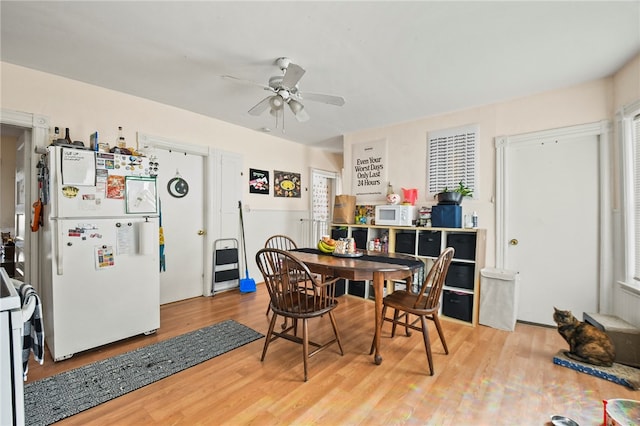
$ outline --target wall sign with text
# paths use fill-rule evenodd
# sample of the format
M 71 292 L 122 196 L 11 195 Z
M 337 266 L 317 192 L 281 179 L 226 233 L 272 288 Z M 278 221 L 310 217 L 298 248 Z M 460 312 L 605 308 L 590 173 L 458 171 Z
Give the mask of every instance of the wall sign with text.
M 352 147 L 352 195 L 355 195 L 359 201 L 366 200 L 379 200 L 384 199 L 386 195 L 387 177 L 387 145 L 386 140 L 379 140 L 377 141 L 355 144 Z

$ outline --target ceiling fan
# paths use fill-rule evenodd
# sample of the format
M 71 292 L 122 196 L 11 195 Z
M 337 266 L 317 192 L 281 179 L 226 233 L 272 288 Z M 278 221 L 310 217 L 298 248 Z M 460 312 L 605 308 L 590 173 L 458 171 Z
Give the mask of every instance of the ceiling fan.
M 228 79 L 234 81 L 260 87 L 273 93 L 259 102 L 248 111 L 251 115 L 258 116 L 270 108 L 270 114 L 276 118 L 276 128 L 281 121 L 284 132 L 284 108 L 286 104 L 292 112 L 297 121 L 302 122 L 309 120 L 309 116 L 302 102 L 304 100 L 314 101 L 337 106 L 342 106 L 345 102 L 344 97 L 318 93 L 300 92 L 298 86 L 300 80 L 306 71 L 300 66 L 292 62 L 291 58 L 281 57 L 276 60 L 275 64 L 279 67 L 283 74 L 271 77 L 267 85 L 223 74 L 222 78 Z

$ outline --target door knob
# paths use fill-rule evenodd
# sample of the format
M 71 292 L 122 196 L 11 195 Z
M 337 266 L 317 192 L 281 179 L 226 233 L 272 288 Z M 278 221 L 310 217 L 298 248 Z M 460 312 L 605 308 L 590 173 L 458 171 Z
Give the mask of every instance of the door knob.
M 206 234 L 206 231 L 204 230 L 199 230 L 197 234 L 201 236 Z
M 509 242 L 509 244 L 514 246 L 517 245 L 518 245 L 519 241 L 516 239 L 511 239 Z

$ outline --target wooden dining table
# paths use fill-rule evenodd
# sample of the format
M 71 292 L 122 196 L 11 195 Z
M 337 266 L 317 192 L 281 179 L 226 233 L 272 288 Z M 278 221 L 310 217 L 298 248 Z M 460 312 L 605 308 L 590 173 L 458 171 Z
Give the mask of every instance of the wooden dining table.
M 323 253 L 316 249 L 301 248 L 301 249 L 292 250 L 292 254 L 306 265 L 311 272 L 327 276 L 338 277 L 350 280 L 367 280 L 373 282 L 375 301 L 374 363 L 380 366 L 382 359 L 380 352 L 380 339 L 383 320 L 382 314 L 385 281 L 390 280 L 407 280 L 407 286 L 411 285 L 413 274 L 425 265 L 422 261 L 414 256 L 396 253 L 384 253 L 372 251 L 363 251 L 363 257 L 340 257 Z

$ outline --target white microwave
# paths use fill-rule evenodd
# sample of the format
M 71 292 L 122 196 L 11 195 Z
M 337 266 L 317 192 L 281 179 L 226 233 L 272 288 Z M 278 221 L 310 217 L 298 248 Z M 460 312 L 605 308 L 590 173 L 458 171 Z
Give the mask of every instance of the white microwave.
M 375 209 L 375 225 L 390 226 L 412 226 L 417 219 L 418 212 L 415 206 L 411 205 L 377 205 Z

